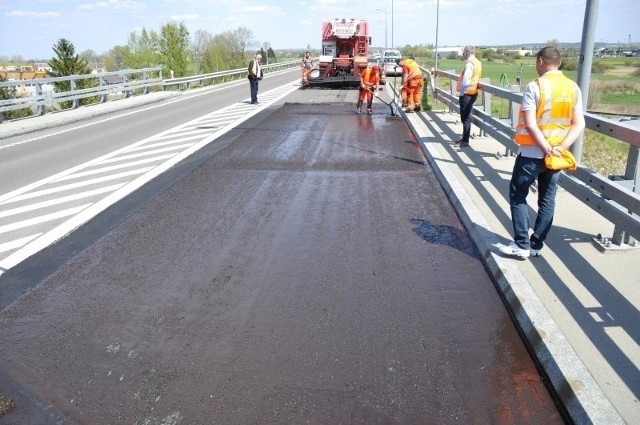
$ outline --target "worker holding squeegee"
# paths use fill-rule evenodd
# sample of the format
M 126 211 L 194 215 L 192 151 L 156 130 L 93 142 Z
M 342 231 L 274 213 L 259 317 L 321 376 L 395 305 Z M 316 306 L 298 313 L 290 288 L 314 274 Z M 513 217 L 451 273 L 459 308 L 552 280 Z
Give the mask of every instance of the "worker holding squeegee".
M 372 103 L 374 95 L 374 91 L 377 90 L 380 80 L 380 71 L 377 65 L 372 66 L 369 62 L 366 68 L 360 73 L 360 86 L 358 99 L 356 112 L 361 114 L 362 107 L 366 98 L 367 103 L 367 113 L 372 115 Z

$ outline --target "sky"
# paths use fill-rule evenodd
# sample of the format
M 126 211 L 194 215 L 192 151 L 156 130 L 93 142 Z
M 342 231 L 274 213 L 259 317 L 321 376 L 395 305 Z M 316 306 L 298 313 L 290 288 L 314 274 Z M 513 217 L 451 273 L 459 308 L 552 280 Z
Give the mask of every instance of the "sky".
M 98 54 L 106 53 L 116 45 L 126 45 L 129 35 L 144 28 L 158 32 L 162 26 L 170 22 L 184 22 L 193 38 L 197 30 L 205 30 L 214 35 L 244 27 L 252 31 L 256 49 L 268 43 L 277 53 L 278 49 L 307 48 L 318 49 L 321 44 L 321 22 L 335 18 L 353 18 L 368 21 L 373 46 L 402 48 L 406 45 L 436 45 L 436 25 L 438 47 L 473 45 L 482 46 L 526 45 L 543 43 L 554 39 L 560 42 L 581 42 L 587 0 L 370 0 L 364 1 L 330 0 L 106 0 L 99 1 L 80 0 L 0 0 L 0 57 L 11 58 L 20 57 L 25 60 L 49 59 L 55 55 L 52 48 L 62 37 L 73 43 L 77 54 L 91 49 Z M 591 6 L 595 4 L 596 26 L 594 41 L 615 44 L 640 44 L 640 0 L 591 0 Z

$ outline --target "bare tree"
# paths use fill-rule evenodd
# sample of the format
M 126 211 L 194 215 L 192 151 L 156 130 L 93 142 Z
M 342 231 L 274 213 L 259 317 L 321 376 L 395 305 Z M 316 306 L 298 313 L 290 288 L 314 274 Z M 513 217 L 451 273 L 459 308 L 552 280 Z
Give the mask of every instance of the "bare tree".
M 131 55 L 130 51 L 128 46 L 114 46 L 106 55 L 104 59 L 104 66 L 107 71 L 114 71 L 121 70 L 125 68 L 126 58 Z
M 201 29 L 196 31 L 193 41 L 191 46 L 194 57 L 198 64 L 199 73 L 203 70 L 203 64 L 207 50 L 213 40 L 213 36 L 207 31 Z
M 94 70 L 99 69 L 97 68 L 102 68 L 102 64 L 99 57 L 96 53 L 96 52 L 90 49 L 84 51 L 79 54 L 79 57 L 85 60 L 90 68 Z
M 238 54 L 238 58 L 243 64 L 248 61 L 248 57 L 246 56 L 247 50 L 252 49 L 257 47 L 258 45 L 254 38 L 253 33 L 251 30 L 245 27 L 240 27 L 232 32 L 235 39 L 235 49 L 234 53 Z M 253 54 L 248 55 L 253 57 Z

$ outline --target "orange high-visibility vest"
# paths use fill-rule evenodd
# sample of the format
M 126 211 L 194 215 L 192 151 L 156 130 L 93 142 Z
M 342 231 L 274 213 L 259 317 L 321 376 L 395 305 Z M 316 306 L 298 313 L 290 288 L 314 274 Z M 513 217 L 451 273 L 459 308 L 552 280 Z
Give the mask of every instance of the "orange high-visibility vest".
M 560 72 L 551 72 L 539 77 L 536 81 L 540 89 L 540 97 L 536 112 L 537 124 L 551 146 L 557 146 L 563 141 L 570 129 L 573 115 L 573 110 L 577 101 L 576 84 Z M 529 134 L 524 121 L 524 112 L 520 110 L 514 141 L 519 145 L 536 145 L 535 141 Z
M 361 74 L 364 83 L 367 84 L 373 85 L 378 84 L 379 80 L 379 76 L 377 72 L 374 72 L 372 68 L 366 68 Z
M 464 94 L 470 95 L 474 95 L 478 93 L 478 83 L 481 78 L 482 74 L 482 67 L 481 62 L 474 56 L 468 59 L 473 63 L 473 71 L 470 80 L 470 84 Z M 459 76 L 456 89 L 456 92 L 460 92 L 461 87 L 464 74 L 466 67 L 466 63 Z
M 405 59 L 402 66 L 403 68 L 403 72 L 407 74 L 407 81 L 413 78 L 422 78 L 422 74 L 419 65 L 412 59 Z

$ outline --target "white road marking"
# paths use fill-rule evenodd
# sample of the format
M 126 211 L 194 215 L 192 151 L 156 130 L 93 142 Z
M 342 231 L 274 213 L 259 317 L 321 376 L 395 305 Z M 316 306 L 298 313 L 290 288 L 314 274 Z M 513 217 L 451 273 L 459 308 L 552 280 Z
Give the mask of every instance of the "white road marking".
M 123 148 L 0 196 L 0 205 L 4 205 L 70 190 L 123 178 L 139 176 L 123 184 L 96 202 L 58 212 L 3 226 L 8 231 L 16 226 L 23 227 L 53 218 L 56 214 L 70 214 L 72 217 L 38 235 L 0 244 L 0 246 L 19 246 L 20 248 L 0 261 L 0 275 L 29 257 L 60 239 L 91 219 L 114 203 L 127 196 L 143 185 L 218 138 L 272 104 L 298 89 L 298 79 L 291 83 L 261 94 L 261 104 L 257 107 L 244 102 L 234 104 L 132 144 Z M 115 170 L 155 162 L 159 164 L 138 169 L 60 186 L 54 186 L 59 182 L 77 179 L 101 173 L 110 169 Z M 204 128 L 205 137 L 198 141 L 198 137 L 188 137 L 199 132 L 199 128 Z M 127 160 L 150 155 L 155 157 L 126 162 Z M 160 155 L 160 153 L 184 149 L 174 154 Z M 61 205 L 63 197 L 49 202 Z M 220 123 L 212 131 L 210 122 Z M 104 164 L 121 163 L 113 166 L 104 167 Z M 165 104 L 144 109 L 146 110 L 167 105 Z M 182 143 L 192 139 L 194 143 Z M 177 139 L 166 142 L 173 137 Z M 158 147 L 175 144 L 169 147 Z M 145 149 L 152 151 L 140 152 Z M 82 194 L 77 194 L 79 200 Z M 101 121 L 108 121 L 116 117 Z

